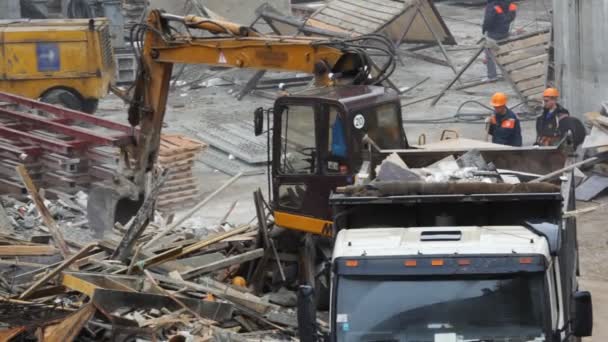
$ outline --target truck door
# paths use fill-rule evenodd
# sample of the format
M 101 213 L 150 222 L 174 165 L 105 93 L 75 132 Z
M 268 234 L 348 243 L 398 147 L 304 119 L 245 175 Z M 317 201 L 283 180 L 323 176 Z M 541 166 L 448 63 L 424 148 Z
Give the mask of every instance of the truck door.
M 275 212 L 275 222 L 281 227 L 319 234 L 327 234 L 331 223 L 331 213 L 328 203 L 329 193 L 337 186 L 346 184 L 349 180 L 347 158 L 349 152 L 347 144 L 343 112 L 336 106 L 320 103 L 284 105 L 275 109 L 273 151 L 273 189 Z

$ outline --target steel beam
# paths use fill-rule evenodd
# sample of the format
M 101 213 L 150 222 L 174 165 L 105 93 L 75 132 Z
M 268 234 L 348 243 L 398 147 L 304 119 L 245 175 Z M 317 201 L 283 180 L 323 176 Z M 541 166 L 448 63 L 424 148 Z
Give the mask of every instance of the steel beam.
M 114 130 L 120 131 L 124 133 L 130 134 L 134 131 L 131 126 L 122 124 L 112 121 L 74 110 L 38 101 L 33 100 L 23 97 L 3 92 L 0 92 L 0 100 L 25 106 L 35 109 L 42 110 L 60 117 L 88 123 L 98 126 Z

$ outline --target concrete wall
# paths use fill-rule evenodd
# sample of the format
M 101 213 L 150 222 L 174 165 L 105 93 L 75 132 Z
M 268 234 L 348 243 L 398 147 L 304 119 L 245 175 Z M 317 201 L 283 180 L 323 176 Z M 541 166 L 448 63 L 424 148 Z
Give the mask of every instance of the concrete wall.
M 555 70 L 556 82 L 562 94 L 562 102 L 574 114 L 578 116 L 590 111 L 598 111 L 601 101 L 608 101 L 608 44 L 606 44 L 608 37 L 608 0 L 553 0 L 554 12 L 554 26 Z
M 16 19 L 21 17 L 20 6 L 20 0 L 0 0 L 0 19 Z
M 283 13 L 290 14 L 290 0 L 199 0 L 200 3 L 219 15 L 235 22 L 245 25 L 249 25 L 255 18 L 255 9 L 264 3 L 268 3 Z M 178 14 L 184 14 L 184 8 L 187 8 L 185 0 L 150 0 L 150 8 L 162 8 L 171 13 Z M 192 11 L 187 14 L 196 14 L 196 12 Z

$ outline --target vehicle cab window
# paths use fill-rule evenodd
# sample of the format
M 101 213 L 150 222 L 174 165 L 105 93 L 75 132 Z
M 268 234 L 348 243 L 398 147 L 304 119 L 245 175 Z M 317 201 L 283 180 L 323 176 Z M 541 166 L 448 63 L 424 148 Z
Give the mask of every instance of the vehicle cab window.
M 328 129 L 328 145 L 327 153 L 324 158 L 325 170 L 328 173 L 344 173 L 348 172 L 348 150 L 347 137 L 344 117 L 336 106 L 327 106 L 326 111 L 329 122 Z
M 284 174 L 313 174 L 317 172 L 317 157 L 315 127 L 315 109 L 313 106 L 297 105 L 289 105 L 284 107 L 282 111 L 281 130 L 282 137 L 280 158 L 281 158 L 279 171 Z

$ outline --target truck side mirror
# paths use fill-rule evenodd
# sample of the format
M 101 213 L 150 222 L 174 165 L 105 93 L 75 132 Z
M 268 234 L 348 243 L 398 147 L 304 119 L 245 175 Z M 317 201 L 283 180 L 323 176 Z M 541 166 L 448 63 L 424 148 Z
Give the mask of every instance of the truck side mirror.
M 306 284 L 304 285 L 300 285 L 298 289 L 297 300 L 297 310 L 298 332 L 300 341 L 306 341 L 317 342 L 318 340 L 316 325 L 316 310 L 314 288 L 310 285 Z
M 573 298 L 574 302 L 574 317 L 572 325 L 572 332 L 574 336 L 579 337 L 587 337 L 592 335 L 593 325 L 593 321 L 592 300 L 590 292 L 586 291 L 579 291 L 575 293 Z
M 255 136 L 259 136 L 263 133 L 264 127 L 264 110 L 261 106 L 254 111 L 254 130 Z

